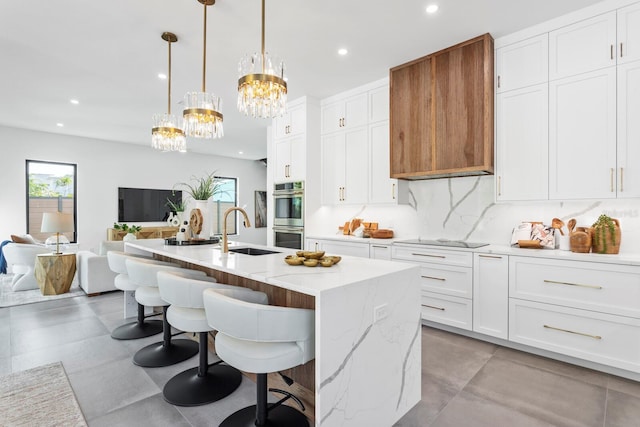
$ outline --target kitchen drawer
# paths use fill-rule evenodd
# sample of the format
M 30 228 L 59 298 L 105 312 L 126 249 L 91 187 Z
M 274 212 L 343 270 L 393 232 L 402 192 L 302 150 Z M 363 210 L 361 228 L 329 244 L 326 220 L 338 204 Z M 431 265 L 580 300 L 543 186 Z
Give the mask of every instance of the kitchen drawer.
M 510 299 L 509 316 L 509 340 L 519 343 L 635 372 L 640 372 L 640 320 L 631 318 L 528 301 Z
M 422 291 L 421 301 L 422 305 L 421 309 L 422 319 L 431 321 L 456 327 L 461 329 L 472 330 L 472 301 L 468 299 Z
M 446 250 L 426 248 L 425 246 L 402 246 L 393 244 L 393 259 L 407 260 L 409 261 L 434 263 L 452 265 L 467 267 L 472 267 L 473 263 L 473 252 Z
M 473 276 L 472 269 L 467 267 L 448 266 L 437 264 L 422 264 L 420 270 L 422 290 L 443 294 L 467 298 L 472 298 L 473 280 Z
M 640 318 L 640 267 L 576 261 L 543 260 L 520 257 L 510 257 L 509 277 L 509 296 L 516 298 L 591 310 L 613 314 Z

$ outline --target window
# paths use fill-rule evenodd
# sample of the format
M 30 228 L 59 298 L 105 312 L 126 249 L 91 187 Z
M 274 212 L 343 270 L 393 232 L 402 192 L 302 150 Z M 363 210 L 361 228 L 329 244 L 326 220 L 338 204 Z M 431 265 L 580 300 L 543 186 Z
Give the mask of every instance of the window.
M 215 177 L 218 183 L 218 190 L 212 199 L 213 201 L 213 217 L 212 229 L 214 234 L 221 235 L 223 227 L 223 214 L 228 208 L 236 206 L 237 202 L 237 178 L 219 177 Z M 237 212 L 231 212 L 227 219 L 227 235 L 237 234 Z
M 52 235 L 40 232 L 44 212 L 62 212 L 74 215 L 74 225 L 76 221 L 77 206 L 76 193 L 76 165 L 72 164 L 30 160 L 26 160 L 26 167 L 27 195 L 26 199 L 27 207 L 27 233 L 31 235 L 38 240 L 44 241 Z M 77 242 L 77 233 L 73 232 L 63 234 L 71 242 Z

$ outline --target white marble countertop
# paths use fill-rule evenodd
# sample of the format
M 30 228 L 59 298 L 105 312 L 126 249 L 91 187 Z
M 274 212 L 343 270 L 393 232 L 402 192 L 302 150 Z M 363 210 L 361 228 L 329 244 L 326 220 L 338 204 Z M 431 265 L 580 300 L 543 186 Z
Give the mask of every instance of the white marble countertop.
M 156 242 L 138 241 L 127 242 L 127 246 L 140 250 L 147 251 L 198 265 L 310 295 L 319 296 L 324 291 L 343 287 L 388 274 L 413 268 L 411 264 L 348 256 L 342 256 L 340 263 L 329 267 L 290 266 L 284 262 L 284 256 L 296 253 L 295 250 L 262 246 L 237 242 L 230 242 L 230 246 L 235 248 L 250 247 L 275 250 L 280 253 L 255 256 L 230 252 L 226 254 L 223 253 L 219 244 L 211 245 L 178 246 L 160 245 Z
M 336 234 L 334 235 L 325 235 L 321 236 L 317 235 L 309 235 L 305 236 L 305 239 L 309 239 L 328 240 L 337 241 L 358 243 L 367 244 L 371 243 L 384 244 L 390 245 L 396 240 L 405 240 L 394 237 L 385 239 L 377 238 L 366 238 L 358 237 L 351 235 Z

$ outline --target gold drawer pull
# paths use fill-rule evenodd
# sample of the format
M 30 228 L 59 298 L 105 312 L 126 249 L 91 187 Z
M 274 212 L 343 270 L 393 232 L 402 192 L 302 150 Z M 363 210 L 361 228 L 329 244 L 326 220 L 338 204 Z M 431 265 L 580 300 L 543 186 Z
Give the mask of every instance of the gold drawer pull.
M 421 276 L 422 278 L 429 279 L 437 280 L 442 281 L 446 281 L 446 279 L 445 278 L 441 278 L 429 276 L 423 276 L 425 275 Z
M 437 258 L 441 258 L 443 259 L 447 257 L 440 255 L 423 254 L 419 253 L 412 253 L 412 255 L 417 256 L 421 256 Z
M 564 329 L 550 326 L 548 325 L 543 325 L 544 328 L 565 332 L 582 336 L 589 337 L 594 339 L 601 340 L 602 338 L 601 336 L 588 334 L 569 330 Z
M 604 287 L 595 285 L 577 284 L 573 283 L 556 281 L 548 280 L 544 280 L 545 283 L 559 284 L 564 285 L 582 287 L 590 288 L 595 289 L 604 289 L 602 288 Z
M 445 308 L 434 306 L 423 304 L 421 305 L 428 308 L 437 309 L 435 310 L 445 311 Z
M 486 255 L 479 254 L 479 257 L 485 258 L 502 259 L 502 256 L 498 256 Z

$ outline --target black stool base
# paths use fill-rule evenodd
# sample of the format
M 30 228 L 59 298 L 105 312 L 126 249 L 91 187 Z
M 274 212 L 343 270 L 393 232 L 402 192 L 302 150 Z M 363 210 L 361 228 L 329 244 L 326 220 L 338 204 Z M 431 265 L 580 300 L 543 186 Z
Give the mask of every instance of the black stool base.
M 211 403 L 219 400 L 229 395 L 239 387 L 242 379 L 242 374 L 236 369 L 227 365 L 219 365 L 209 366 L 207 373 L 203 376 L 198 376 L 199 367 L 197 367 L 181 372 L 169 380 L 164 387 L 163 392 L 164 399 L 171 404 L 179 406 L 196 406 Z
M 155 343 L 147 346 L 135 353 L 133 360 L 134 364 L 143 367 L 163 367 L 172 365 L 186 360 L 194 356 L 198 353 L 199 346 L 197 342 L 187 339 L 172 340 L 169 345 L 163 345 L 163 342 Z
M 111 336 L 113 339 L 122 340 L 127 340 L 138 339 L 152 336 L 161 333 L 163 330 L 163 322 L 158 320 L 152 320 L 148 321 L 144 321 L 143 323 L 133 322 L 120 326 L 111 332 Z
M 299 411 L 289 406 L 281 405 L 268 412 L 268 417 L 264 426 L 273 427 L 308 427 L 309 423 L 306 417 Z M 221 423 L 219 427 L 255 427 L 256 415 L 256 404 L 242 409 L 234 413 L 228 417 Z

